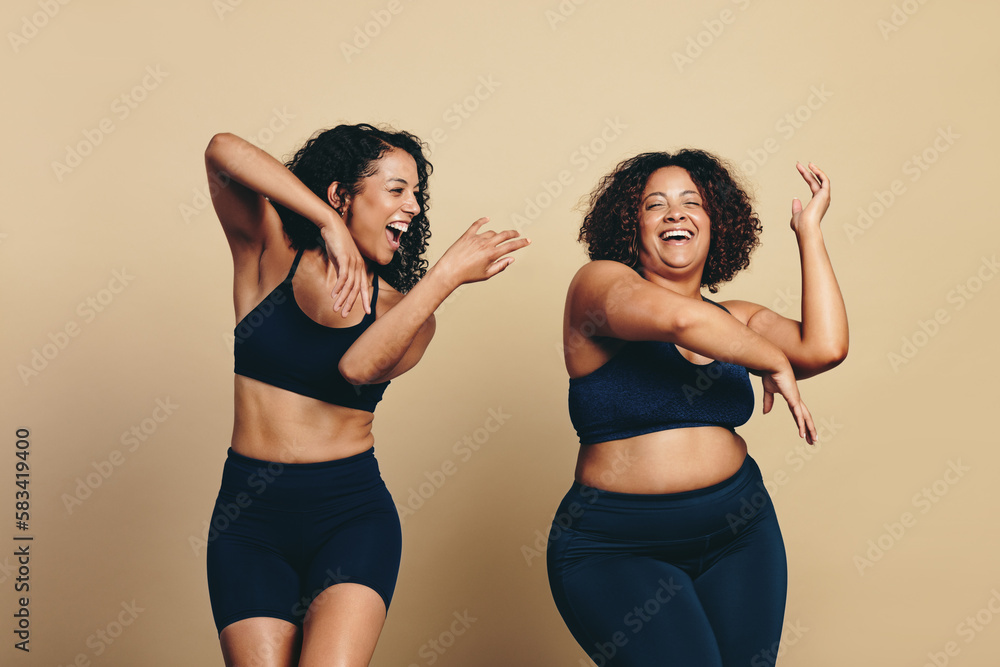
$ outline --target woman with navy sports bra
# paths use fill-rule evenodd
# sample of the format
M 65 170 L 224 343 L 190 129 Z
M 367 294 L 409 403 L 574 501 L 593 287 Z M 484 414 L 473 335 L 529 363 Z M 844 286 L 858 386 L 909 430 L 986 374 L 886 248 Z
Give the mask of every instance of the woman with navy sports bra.
M 848 342 L 846 311 L 819 227 L 830 201 L 830 181 L 816 165 L 796 166 L 813 194 L 807 207 L 793 199 L 791 226 L 798 240 L 802 270 L 802 319 L 799 323 L 748 301 L 713 302 L 701 295 L 703 286 L 712 292 L 747 266 L 762 227 L 750 200 L 722 162 L 704 151 L 684 150 L 677 153 L 645 153 L 623 162 L 594 189 L 580 234 L 592 261 L 580 269 L 569 286 L 564 319 L 564 353 L 570 378 L 569 410 L 581 443 L 574 483 L 555 513 L 547 555 L 549 580 L 556 606 L 576 640 L 597 665 L 628 667 L 702 667 L 771 665 L 780 640 L 787 584 L 785 552 L 774 510 L 744 439 L 734 430 L 750 419 L 754 402 L 749 373 L 763 378 L 763 413 L 770 412 L 776 393 L 785 397 L 800 435 L 810 443 L 817 437 L 812 417 L 799 395 L 796 381 L 834 367 L 846 357 Z
M 477 220 L 429 271 L 422 255 L 428 243 L 427 182 L 431 168 L 415 136 L 362 124 L 341 126 L 315 134 L 286 166 L 236 136 L 220 133 L 211 140 L 205 155 L 213 202 L 233 254 L 235 315 L 235 413 L 233 435 L 212 520 L 207 559 L 212 608 L 226 665 L 271 667 L 369 664 L 397 582 L 401 543 L 400 521 L 374 456 L 373 413 L 388 383 L 418 363 L 434 332 L 434 310 L 461 284 L 489 279 L 514 262 L 510 253 L 529 243 L 514 231 L 494 232 L 482 229 L 488 219 Z

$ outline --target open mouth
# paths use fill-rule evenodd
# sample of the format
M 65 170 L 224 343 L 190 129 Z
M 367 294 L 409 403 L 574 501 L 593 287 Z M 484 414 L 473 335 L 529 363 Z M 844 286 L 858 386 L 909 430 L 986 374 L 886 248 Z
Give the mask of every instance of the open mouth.
M 691 231 L 683 229 L 672 229 L 664 232 L 660 235 L 661 240 L 668 242 L 675 242 L 679 243 L 687 241 L 694 237 Z
M 395 221 L 388 224 L 386 230 L 387 237 L 394 250 L 398 248 L 399 246 L 402 235 L 408 230 L 409 222 Z

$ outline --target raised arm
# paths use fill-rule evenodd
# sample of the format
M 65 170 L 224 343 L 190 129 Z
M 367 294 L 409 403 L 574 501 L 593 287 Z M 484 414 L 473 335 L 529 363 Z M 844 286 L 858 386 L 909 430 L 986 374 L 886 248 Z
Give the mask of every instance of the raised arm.
M 570 285 L 567 304 L 567 330 L 570 347 L 574 336 L 607 337 L 630 341 L 658 341 L 671 342 L 707 357 L 744 366 L 763 378 L 763 407 L 765 414 L 771 410 L 775 392 L 784 396 L 802 437 L 812 442 L 817 436 L 811 415 L 799 395 L 791 365 L 780 348 L 724 311 L 709 303 L 684 296 L 646 280 L 625 265 L 610 261 L 593 261 L 581 268 Z
M 796 235 L 800 254 L 802 282 L 801 322 L 784 317 L 765 307 L 745 302 L 731 302 L 733 307 L 742 310 L 749 327 L 780 347 L 793 365 L 797 379 L 807 378 L 833 368 L 847 357 L 849 337 L 845 304 L 823 238 L 820 223 L 830 204 L 830 183 L 828 177 L 815 165 L 810 163 L 808 168 L 797 163 L 797 169 L 810 187 L 813 196 L 805 209 L 797 198 L 793 200 L 791 226 Z
M 529 241 L 513 230 L 499 232 L 479 231 L 489 218 L 481 218 L 474 223 L 449 249 L 418 283 L 389 310 L 378 318 L 348 350 L 341 359 L 339 370 L 348 381 L 356 385 L 382 382 L 394 378 L 413 367 L 419 360 L 433 336 L 435 324 L 433 313 L 448 296 L 462 284 L 486 280 L 506 269 L 515 259 L 508 254 L 528 245 Z
M 315 223 L 326 245 L 328 255 L 337 268 L 338 277 L 333 292 L 334 308 L 346 316 L 360 293 L 365 310 L 370 309 L 365 264 L 340 215 L 325 201 L 318 197 L 275 158 L 234 134 L 220 133 L 212 138 L 205 152 L 206 167 L 214 206 L 230 245 L 237 273 L 256 270 L 261 253 L 268 245 L 285 242 L 280 216 L 267 200 L 275 201 Z

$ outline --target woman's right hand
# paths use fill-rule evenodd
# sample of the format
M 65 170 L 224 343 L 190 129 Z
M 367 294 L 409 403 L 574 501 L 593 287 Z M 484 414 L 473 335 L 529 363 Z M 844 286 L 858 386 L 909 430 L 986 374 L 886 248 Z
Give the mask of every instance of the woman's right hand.
M 341 312 L 343 317 L 347 318 L 360 293 L 364 310 L 367 314 L 371 313 L 366 265 L 351 235 L 342 219 L 335 212 L 336 220 L 331 224 L 322 225 L 320 232 L 325 244 L 327 256 L 334 263 L 337 273 L 337 281 L 332 292 L 335 312 Z
M 446 274 L 455 289 L 462 284 L 482 281 L 491 278 L 508 267 L 515 259 L 509 254 L 530 244 L 530 239 L 521 237 L 517 230 L 494 232 L 490 230 L 480 231 L 483 226 L 490 221 L 487 216 L 475 221 L 465 233 L 448 249 L 434 267 Z
M 788 365 L 783 369 L 776 372 L 762 374 L 763 398 L 763 413 L 767 414 L 773 406 L 775 393 L 784 397 L 799 430 L 799 437 L 804 437 L 809 444 L 814 444 L 817 439 L 817 432 L 810 412 L 800 396 L 792 367 Z

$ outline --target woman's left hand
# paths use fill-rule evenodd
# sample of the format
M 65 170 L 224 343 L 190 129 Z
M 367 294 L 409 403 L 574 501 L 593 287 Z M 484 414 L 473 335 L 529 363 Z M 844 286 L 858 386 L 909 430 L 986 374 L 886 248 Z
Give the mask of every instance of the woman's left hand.
M 810 187 L 812 197 L 804 209 L 801 202 L 798 198 L 793 198 L 792 207 L 791 229 L 797 233 L 819 228 L 822 219 L 830 205 L 831 197 L 829 180 L 825 173 L 812 163 L 805 167 L 800 163 L 796 163 L 796 168 Z

